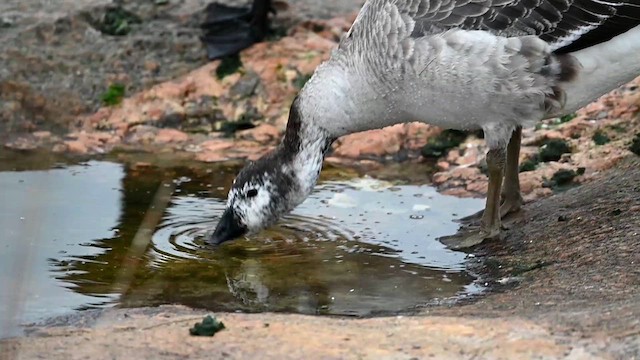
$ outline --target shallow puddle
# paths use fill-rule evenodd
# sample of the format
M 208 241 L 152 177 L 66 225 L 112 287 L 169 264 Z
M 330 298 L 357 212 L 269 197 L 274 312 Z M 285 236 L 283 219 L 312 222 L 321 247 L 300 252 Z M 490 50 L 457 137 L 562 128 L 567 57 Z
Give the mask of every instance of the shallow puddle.
M 0 337 L 18 333 L 17 325 L 79 310 L 112 306 L 135 307 L 175 303 L 218 311 L 267 311 L 330 315 L 355 315 L 362 316 L 403 312 L 421 305 L 478 291 L 471 276 L 464 271 L 465 254 L 445 249 L 435 238 L 455 233 L 458 225 L 451 220 L 478 211 L 484 203 L 477 199 L 460 199 L 439 194 L 430 186 L 402 185 L 330 171 L 310 198 L 277 226 L 254 237 L 229 243 L 215 249 L 205 246 L 204 236 L 214 227 L 223 208 L 227 190 L 237 169 L 220 167 L 214 169 L 130 167 L 114 162 L 92 162 L 43 170 L 0 172 L 0 305 Z M 165 202 L 156 195 L 163 192 L 169 194 Z

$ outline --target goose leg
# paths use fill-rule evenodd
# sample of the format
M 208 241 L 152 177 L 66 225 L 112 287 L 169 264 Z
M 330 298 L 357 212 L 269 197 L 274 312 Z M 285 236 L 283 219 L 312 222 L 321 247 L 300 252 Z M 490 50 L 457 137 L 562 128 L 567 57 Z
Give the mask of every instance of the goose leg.
M 519 211 L 523 203 L 523 199 L 520 192 L 519 173 L 519 159 L 521 144 L 522 127 L 518 126 L 513 133 L 507 148 L 506 165 L 504 181 L 504 184 L 501 195 L 502 201 L 500 208 L 500 217 L 503 218 L 509 214 Z
M 500 217 L 503 218 L 510 214 L 520 210 L 523 200 L 520 192 L 519 175 L 519 158 L 521 143 L 522 127 L 518 126 L 512 134 L 507 148 L 506 159 L 506 167 L 505 171 L 504 184 L 501 195 Z M 472 223 L 481 219 L 485 210 L 483 210 L 457 220 L 462 223 Z
M 485 209 L 483 213 L 479 229 L 468 232 L 446 237 L 440 238 L 440 241 L 448 247 L 454 249 L 468 248 L 482 243 L 486 239 L 491 239 L 499 237 L 501 225 L 500 210 L 500 195 L 504 175 L 505 161 L 505 148 L 499 148 L 497 149 L 490 149 L 487 154 L 487 161 L 489 176 L 489 183 Z

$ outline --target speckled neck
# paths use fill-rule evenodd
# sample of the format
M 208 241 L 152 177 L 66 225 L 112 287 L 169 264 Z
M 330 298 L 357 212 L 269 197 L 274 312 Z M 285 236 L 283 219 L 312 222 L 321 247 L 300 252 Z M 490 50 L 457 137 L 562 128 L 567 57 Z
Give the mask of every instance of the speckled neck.
M 334 140 L 329 133 L 306 119 L 299 109 L 299 101 L 297 97 L 292 104 L 284 138 L 276 151 L 277 156 L 280 160 L 281 172 L 289 175 L 294 185 L 288 199 L 289 204 L 292 208 L 303 202 L 312 191 L 318 180 L 322 167 L 324 158 Z

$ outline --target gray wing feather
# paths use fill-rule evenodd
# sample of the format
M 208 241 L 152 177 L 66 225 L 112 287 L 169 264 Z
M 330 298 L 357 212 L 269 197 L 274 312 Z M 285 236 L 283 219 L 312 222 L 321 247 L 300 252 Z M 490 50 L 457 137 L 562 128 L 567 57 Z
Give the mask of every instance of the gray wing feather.
M 391 29 L 395 25 L 386 21 L 403 21 L 406 29 L 410 29 L 410 36 L 414 38 L 440 33 L 453 28 L 488 31 L 496 35 L 511 36 L 535 35 L 548 42 L 554 50 L 569 50 L 573 51 L 605 41 L 640 24 L 640 0 L 369 0 L 361 12 L 361 17 L 368 19 L 361 24 L 370 23 L 373 18 L 380 22 L 386 16 L 385 27 Z M 359 32 L 359 24 L 355 24 L 350 33 Z

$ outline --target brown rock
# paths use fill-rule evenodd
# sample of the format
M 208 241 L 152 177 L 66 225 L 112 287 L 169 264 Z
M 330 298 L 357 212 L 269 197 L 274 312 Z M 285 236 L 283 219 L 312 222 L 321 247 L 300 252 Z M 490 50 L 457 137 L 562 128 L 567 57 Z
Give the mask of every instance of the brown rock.
M 126 141 L 132 144 L 145 144 L 152 143 L 154 140 L 158 131 L 156 127 L 145 125 L 139 125 L 130 129 L 129 133 L 127 134 Z
M 450 164 L 446 161 L 440 161 L 437 163 L 437 167 L 442 171 L 445 171 L 449 169 L 450 168 Z
M 229 157 L 225 156 L 223 153 L 217 152 L 207 151 L 203 151 L 205 152 L 198 153 L 195 158 L 197 161 L 208 162 L 210 163 L 215 162 L 220 162 L 229 160 Z
M 219 139 L 214 140 L 209 140 L 204 142 L 199 145 L 203 152 L 216 153 L 220 153 L 224 151 L 233 147 L 235 142 L 229 140 Z
M 158 144 L 176 143 L 183 142 L 187 141 L 189 138 L 188 134 L 178 130 L 174 129 L 160 129 L 155 137 L 155 142 Z
M 74 154 L 86 154 L 90 151 L 89 150 L 87 146 L 83 141 L 77 140 L 68 140 L 70 141 L 65 141 L 66 149 L 64 150 Z
M 440 128 L 423 123 L 415 122 L 412 123 L 404 124 L 403 129 L 405 133 L 404 138 L 404 148 L 411 150 L 419 150 L 427 144 L 430 138 L 438 134 L 442 131 Z
M 366 155 L 379 157 L 396 153 L 401 149 L 402 141 L 402 125 L 398 125 L 388 128 L 363 132 L 349 135 L 339 140 L 338 144 L 334 152 L 334 156 L 341 156 L 351 158 L 358 158 Z
M 476 195 L 471 193 L 464 188 L 460 187 L 453 187 L 455 188 L 450 188 L 442 190 L 441 192 L 442 194 L 464 198 L 470 197 L 474 197 Z
M 450 171 L 452 177 L 457 178 L 464 180 L 474 180 L 480 178 L 486 178 L 480 171 L 478 168 L 472 167 L 457 167 Z
M 264 123 L 252 129 L 245 130 L 238 132 L 238 137 L 242 139 L 251 140 L 257 141 L 262 144 L 271 144 L 277 142 L 280 138 L 280 131 L 274 125 Z
M 486 194 L 488 185 L 488 181 L 475 181 L 468 183 L 466 186 L 466 190 L 477 193 L 482 194 Z

